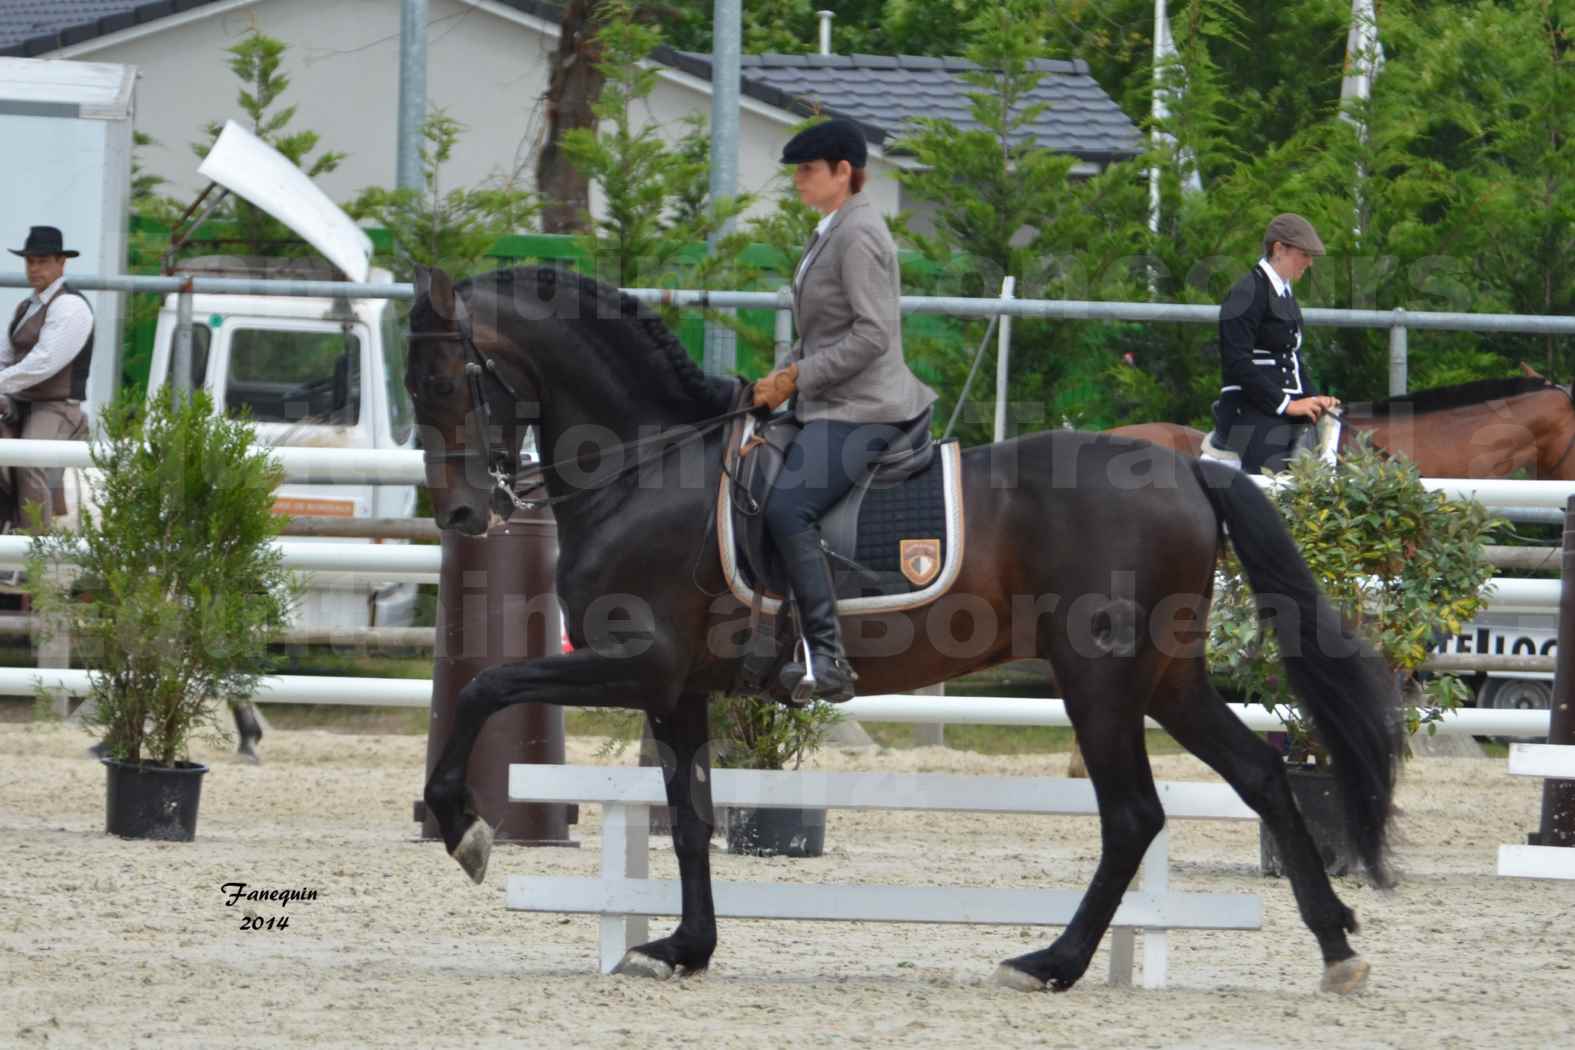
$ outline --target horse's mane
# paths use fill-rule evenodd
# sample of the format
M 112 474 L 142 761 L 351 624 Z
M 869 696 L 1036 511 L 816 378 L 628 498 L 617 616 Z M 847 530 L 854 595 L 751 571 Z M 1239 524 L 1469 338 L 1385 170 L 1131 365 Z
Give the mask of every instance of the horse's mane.
M 1418 391 L 1374 402 L 1355 403 L 1346 408 L 1349 415 L 1367 417 L 1385 417 L 1403 412 L 1414 416 L 1480 404 L 1492 400 L 1505 399 L 1545 390 L 1553 390 L 1568 395 L 1567 391 L 1542 378 L 1514 377 L 1486 379 Z
M 699 416 L 718 415 L 730 409 L 736 383 L 732 380 L 705 375 L 664 321 L 636 299 L 602 283 L 562 267 L 541 265 L 519 267 L 472 276 L 456 285 L 456 293 L 463 294 L 474 289 L 487 289 L 503 301 L 552 306 L 540 313 L 571 322 L 622 325 L 632 337 L 615 339 L 616 345 L 632 359 L 661 362 L 663 366 L 640 374 L 642 396 L 666 401 L 691 403 Z M 559 300 L 566 295 L 574 297 L 569 304 Z

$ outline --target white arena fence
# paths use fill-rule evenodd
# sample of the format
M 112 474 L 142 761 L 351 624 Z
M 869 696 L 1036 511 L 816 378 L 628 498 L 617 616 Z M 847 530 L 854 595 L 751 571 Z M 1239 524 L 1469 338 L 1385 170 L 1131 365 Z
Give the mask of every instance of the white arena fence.
M 1499 846 L 1497 872 L 1501 876 L 1543 879 L 1575 880 L 1575 849 L 1560 846 L 1528 845 L 1511 844 Z M 1509 757 L 1508 772 L 1513 775 L 1558 779 L 1575 780 L 1575 745 L 1527 744 L 1512 744 Z
M 1062 700 L 1050 698 L 968 697 L 891 694 L 858 697 L 837 707 L 843 717 L 854 720 L 920 724 L 949 723 L 956 724 L 1069 727 L 1071 723 Z M 433 683 L 429 679 L 321 676 L 274 676 L 261 679 L 256 703 L 312 703 L 388 707 L 430 707 Z M 1442 713 L 1434 728 L 1437 733 L 1528 737 L 1547 736 L 1551 712 L 1539 710 L 1463 708 Z M 36 668 L 0 668 L 0 695 L 35 695 L 42 689 L 56 695 L 85 696 L 89 689 L 89 670 L 79 669 Z M 1230 709 L 1253 731 L 1279 731 L 1287 728 L 1277 715 L 1258 704 L 1229 704 Z M 1149 719 L 1147 728 L 1158 731 L 1161 727 Z
M 661 769 L 511 764 L 508 795 L 512 801 L 595 804 L 603 807 L 600 877 L 509 877 L 507 908 L 535 912 L 593 914 L 600 917 L 599 957 L 601 972 L 610 973 L 628 949 L 649 939 L 648 918 L 681 914 L 679 882 L 649 879 L 649 807 L 667 805 Z M 1097 816 L 1099 807 L 1090 781 L 1023 777 L 714 770 L 710 789 L 715 806 Z M 1083 897 L 1079 890 L 875 885 L 715 882 L 712 890 L 719 917 L 791 920 L 1065 926 Z M 1110 981 L 1114 984 L 1132 983 L 1135 931 L 1143 932 L 1143 986 L 1163 988 L 1168 978 L 1168 931 L 1172 929 L 1258 930 L 1262 925 L 1262 903 L 1258 895 L 1173 892 L 1169 886 L 1168 827 L 1155 838 L 1142 863 L 1139 886 L 1126 893 L 1111 925 Z M 1258 820 L 1226 784 L 1163 781 L 1155 785 L 1169 821 L 1181 819 Z
M 312 575 L 313 582 L 437 582 L 442 549 L 434 545 L 378 544 L 348 545 L 279 540 L 286 567 Z M 860 698 L 842 709 L 847 717 L 865 720 L 967 724 L 1067 725 L 1063 708 L 1046 706 L 1046 700 L 1000 700 L 988 710 L 981 702 L 992 698 L 911 697 Z M 420 451 L 307 448 L 273 449 L 290 481 L 328 483 L 421 483 L 426 475 Z M 389 706 L 429 706 L 431 694 L 430 681 L 410 679 L 284 676 L 270 679 L 257 701 Z M 1529 507 L 1561 511 L 1575 491 L 1575 483 L 1492 479 L 1423 479 L 1426 486 L 1458 499 L 1476 499 L 1491 507 Z M 1481 711 L 1468 709 L 1446 715 L 1436 731 L 1494 735 L 1546 735 L 1547 711 Z M 1558 607 L 1560 580 L 1496 578 L 1487 611 L 1498 613 L 1553 613 Z M 0 441 L 0 466 L 81 467 L 90 465 L 88 443 L 18 440 Z M 32 695 L 42 671 L 0 668 L 0 694 Z M 0 536 L 0 568 L 21 568 L 30 542 L 27 536 Z M 48 671 L 50 689 L 72 695 L 86 694 L 86 672 Z M 1259 707 L 1239 711 L 1254 728 L 1279 729 L 1279 721 Z M 1252 712 L 1261 712 L 1272 724 L 1254 725 Z M 927 712 L 921 717 L 910 716 L 919 707 Z
M 385 582 L 437 583 L 441 550 L 433 545 L 372 544 L 361 546 L 313 544 L 310 540 L 282 539 L 286 568 L 313 573 L 316 583 Z M 299 483 L 420 484 L 426 480 L 421 451 L 308 448 L 278 448 L 270 450 L 285 470 L 286 480 Z M 1475 499 L 1492 508 L 1509 506 L 1562 510 L 1575 491 L 1574 482 L 1485 479 L 1423 479 L 1426 487 L 1458 499 Z M 0 441 L 0 466 L 84 468 L 90 465 L 89 445 L 84 442 L 17 440 Z M 1485 611 L 1496 613 L 1550 612 L 1558 606 L 1559 580 L 1494 578 L 1494 593 Z M 0 536 L 0 569 L 20 568 L 25 559 L 29 540 L 26 536 Z M 1263 486 L 1273 484 L 1269 479 L 1254 477 Z

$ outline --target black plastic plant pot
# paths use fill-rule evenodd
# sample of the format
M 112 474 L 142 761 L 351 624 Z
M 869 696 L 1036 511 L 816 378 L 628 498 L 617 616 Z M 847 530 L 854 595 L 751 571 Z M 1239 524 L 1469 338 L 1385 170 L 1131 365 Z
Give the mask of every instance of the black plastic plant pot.
M 1286 770 L 1292 794 L 1329 875 L 1342 876 L 1356 871 L 1360 864 L 1349 852 L 1346 840 L 1345 818 L 1339 785 L 1332 773 L 1291 765 Z M 1277 843 L 1265 825 L 1260 820 L 1260 865 L 1265 876 L 1282 876 L 1286 874 Z
M 817 857 L 823 854 L 826 813 L 826 809 L 733 808 L 728 811 L 727 830 L 727 848 L 730 853 L 763 856 Z
M 106 758 L 101 760 L 107 771 L 106 833 L 128 838 L 189 842 L 195 838 L 202 778 L 209 768 L 202 764 L 182 762 L 173 767 L 128 763 Z

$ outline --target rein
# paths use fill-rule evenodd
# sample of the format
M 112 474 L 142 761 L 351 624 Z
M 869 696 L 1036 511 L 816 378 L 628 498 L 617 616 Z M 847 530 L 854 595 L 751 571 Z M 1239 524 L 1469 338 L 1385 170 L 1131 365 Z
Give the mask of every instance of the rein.
M 617 480 L 710 433 L 737 417 L 757 410 L 751 404 L 690 424 L 682 424 L 602 451 L 603 455 L 619 454 L 669 440 L 680 430 L 684 434 L 653 455 L 637 457 L 633 462 L 601 478 L 596 483 L 557 496 L 523 497 L 520 491 L 531 492 L 545 487 L 547 473 L 579 461 L 580 455 L 546 464 L 536 463 L 520 467 L 518 454 L 501 445 L 493 446 L 483 425 L 480 442 L 461 450 L 424 451 L 424 462 L 434 464 L 481 455 L 486 456 L 487 473 L 495 483 L 492 493 L 495 505 L 504 503 L 516 510 L 531 510 L 558 504 L 603 488 Z M 478 421 L 492 418 L 491 405 L 483 393 L 483 383 L 489 378 L 498 384 L 516 405 L 524 399 L 499 371 L 495 359 L 482 353 L 474 341 L 469 312 L 462 297 L 455 295 L 457 331 L 409 333 L 408 341 L 460 341 L 467 358 L 465 370 L 472 406 L 472 417 Z

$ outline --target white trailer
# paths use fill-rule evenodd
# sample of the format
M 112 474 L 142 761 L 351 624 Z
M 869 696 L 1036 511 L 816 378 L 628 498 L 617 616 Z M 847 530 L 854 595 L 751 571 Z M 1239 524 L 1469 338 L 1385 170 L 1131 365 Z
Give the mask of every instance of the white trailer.
M 131 172 L 132 128 L 137 70 L 133 66 L 0 57 L 0 136 L 5 158 L 0 173 L 0 247 L 18 248 L 32 225 L 60 227 L 68 248 L 82 252 L 66 273 L 113 274 L 124 272 Z M 113 292 L 89 291 L 85 293 L 95 313 L 95 342 L 86 410 L 113 398 L 117 388 L 123 296 Z M 0 317 L 8 320 L 27 289 L 0 288 Z

